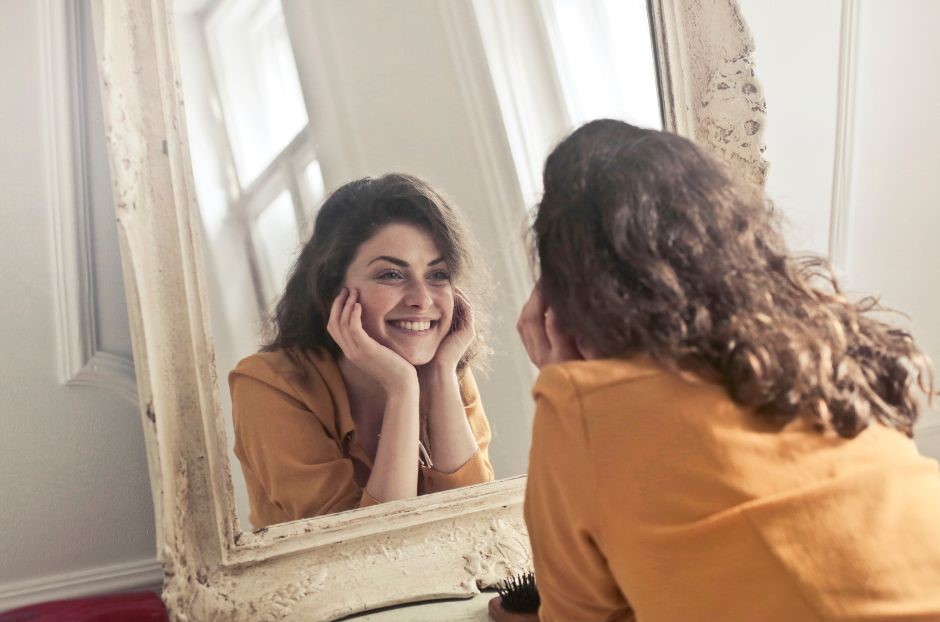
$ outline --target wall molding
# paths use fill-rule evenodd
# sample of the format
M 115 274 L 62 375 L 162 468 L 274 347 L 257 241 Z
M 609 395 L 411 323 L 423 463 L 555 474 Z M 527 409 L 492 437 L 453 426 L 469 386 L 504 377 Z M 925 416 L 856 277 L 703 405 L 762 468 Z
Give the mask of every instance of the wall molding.
M 0 584 L 0 611 L 5 611 L 35 603 L 125 591 L 150 589 L 158 592 L 162 589 L 163 573 L 161 566 L 154 557 L 132 561 L 106 565 L 75 571 L 55 574 L 28 580 Z
M 858 0 L 842 0 L 840 35 L 835 147 L 828 252 L 829 260 L 839 274 L 844 275 L 847 271 L 851 191 L 853 164 L 852 157 L 855 109 L 856 82 L 858 58 L 858 25 L 859 5 Z
M 97 350 L 86 362 L 65 384 L 72 386 L 88 386 L 106 389 L 130 403 L 136 405 L 138 400 L 138 390 L 133 362 L 126 357 Z
M 47 195 L 52 202 L 53 238 L 55 274 L 56 325 L 58 348 L 58 376 L 62 384 L 92 386 L 112 392 L 136 405 L 137 391 L 133 362 L 128 358 L 100 350 L 96 326 L 95 279 L 91 233 L 91 200 L 87 180 L 85 109 L 82 90 L 86 77 L 82 59 L 85 40 L 80 23 L 80 6 L 76 3 L 53 0 L 40 0 L 39 7 L 42 58 L 41 83 L 46 96 L 43 100 L 45 158 L 48 172 L 46 180 Z

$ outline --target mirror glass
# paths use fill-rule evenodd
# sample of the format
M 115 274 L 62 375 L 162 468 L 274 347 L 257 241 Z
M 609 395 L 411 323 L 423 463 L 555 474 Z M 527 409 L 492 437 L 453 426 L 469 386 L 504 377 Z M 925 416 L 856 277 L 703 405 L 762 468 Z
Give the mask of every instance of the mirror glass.
M 284 400 L 270 407 L 254 403 L 253 429 L 265 439 L 237 452 L 228 373 L 265 343 L 265 320 L 284 291 L 290 269 L 311 233 L 318 209 L 333 190 L 352 180 L 396 171 L 416 176 L 438 191 L 459 211 L 477 244 L 486 272 L 487 343 L 491 351 L 484 369 L 472 368 L 491 438 L 487 457 L 496 479 L 522 475 L 527 463 L 532 412 L 529 391 L 535 374 L 513 328 L 532 281 L 522 240 L 530 209 L 539 199 L 541 165 L 552 145 L 580 123 L 598 117 L 620 118 L 647 127 L 661 127 L 661 115 L 646 1 L 640 0 L 177 0 L 174 6 L 179 59 L 204 250 L 204 265 L 219 386 L 219 402 L 227 428 L 236 510 L 242 529 L 249 530 L 275 522 L 359 507 L 346 492 L 315 491 L 314 496 L 343 497 L 324 510 L 288 508 L 283 494 L 264 489 L 276 478 L 263 467 L 240 463 L 247 452 L 267 451 L 282 467 L 306 447 L 318 447 L 295 471 L 280 477 L 302 496 L 330 481 L 340 487 L 368 476 L 346 441 L 352 428 L 366 454 L 375 449 L 377 432 L 358 428 L 343 417 L 343 370 L 325 359 L 313 366 L 331 388 L 323 412 L 313 413 L 309 396 L 280 371 L 292 412 L 307 423 L 283 425 Z M 311 485 L 304 479 L 320 461 L 345 463 Z M 482 433 L 479 422 L 470 428 L 478 442 Z

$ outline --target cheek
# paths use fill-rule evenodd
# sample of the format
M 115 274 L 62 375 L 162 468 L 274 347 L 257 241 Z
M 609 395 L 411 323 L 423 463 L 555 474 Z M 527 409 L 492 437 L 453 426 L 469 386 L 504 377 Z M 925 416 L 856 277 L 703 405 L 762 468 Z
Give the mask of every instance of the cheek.
M 382 325 L 388 312 L 395 306 L 394 298 L 387 287 L 368 285 L 360 288 L 360 294 L 359 301 L 362 306 L 363 326 L 377 327 Z

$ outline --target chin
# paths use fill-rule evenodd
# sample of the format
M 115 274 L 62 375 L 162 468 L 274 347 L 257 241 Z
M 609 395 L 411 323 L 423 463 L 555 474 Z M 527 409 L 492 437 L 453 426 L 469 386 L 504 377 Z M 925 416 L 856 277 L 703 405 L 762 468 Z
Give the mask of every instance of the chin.
M 399 355 L 412 365 L 418 367 L 425 365 L 431 362 L 434 357 L 434 353 L 426 354 L 428 353 L 418 353 L 410 354 L 399 352 Z
M 398 340 L 390 339 L 383 344 L 404 359 L 413 366 L 418 367 L 428 364 L 433 360 L 441 341 L 434 343 L 402 343 Z

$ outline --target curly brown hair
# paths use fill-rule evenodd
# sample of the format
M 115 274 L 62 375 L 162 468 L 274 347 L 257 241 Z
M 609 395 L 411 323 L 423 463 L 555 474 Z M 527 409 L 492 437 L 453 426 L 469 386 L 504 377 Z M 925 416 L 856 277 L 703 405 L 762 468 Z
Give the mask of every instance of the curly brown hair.
M 870 298 L 853 304 L 842 293 L 827 262 L 818 258 L 797 259 L 789 255 L 770 203 L 760 192 L 733 179 L 724 166 L 694 143 L 675 134 L 638 128 L 616 120 L 597 120 L 580 127 L 554 149 L 544 168 L 544 192 L 532 229 L 540 267 L 543 296 L 573 337 L 607 358 L 646 354 L 671 369 L 697 369 L 719 380 L 734 400 L 784 425 L 799 416 L 809 416 L 821 430 L 834 430 L 839 436 L 852 438 L 876 420 L 910 436 L 919 411 L 915 385 L 930 396 L 933 387 L 931 362 L 916 348 L 911 335 L 872 316 L 879 304 Z
M 399 173 L 392 173 L 377 177 L 367 177 L 350 182 L 335 190 L 319 209 L 311 238 L 304 246 L 290 272 L 285 290 L 268 321 L 268 332 L 271 336 L 262 347 L 263 352 L 284 348 L 303 349 L 322 348 L 338 358 L 342 351 L 326 330 L 331 307 L 340 290 L 348 268 L 360 246 L 390 223 L 405 223 L 417 226 L 427 231 L 444 256 L 454 285 L 466 297 L 473 309 L 476 337 L 459 362 L 458 369 L 462 370 L 471 361 L 481 362 L 487 352 L 483 337 L 488 318 L 480 302 L 484 267 L 477 261 L 473 242 L 457 211 L 432 187 L 416 177 Z

